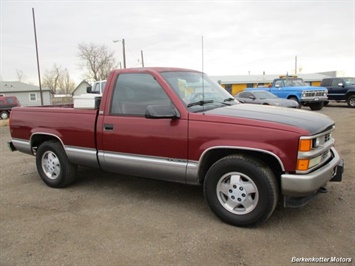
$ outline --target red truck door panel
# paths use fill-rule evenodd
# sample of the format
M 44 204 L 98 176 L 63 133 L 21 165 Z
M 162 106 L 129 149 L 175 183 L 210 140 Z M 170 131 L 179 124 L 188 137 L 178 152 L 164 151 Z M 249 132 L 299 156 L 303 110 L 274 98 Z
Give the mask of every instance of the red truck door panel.
M 163 179 L 170 179 L 175 181 L 185 178 L 187 160 L 187 125 L 188 121 L 184 119 L 151 119 L 145 118 L 145 113 L 147 105 L 172 105 L 171 101 L 164 90 L 152 75 L 144 73 L 122 74 L 118 77 L 113 94 L 109 113 L 103 117 L 102 126 L 102 149 L 99 149 L 99 157 L 101 166 L 106 170 L 125 174 L 145 176 L 155 178 L 160 175 L 164 175 Z

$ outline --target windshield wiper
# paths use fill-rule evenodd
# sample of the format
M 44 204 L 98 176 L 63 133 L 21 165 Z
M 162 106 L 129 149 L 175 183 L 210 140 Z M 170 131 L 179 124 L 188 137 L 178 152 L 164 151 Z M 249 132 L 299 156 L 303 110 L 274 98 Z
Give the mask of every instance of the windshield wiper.
M 193 102 L 188 104 L 187 107 L 197 106 L 198 105 L 202 106 L 209 103 L 213 103 L 215 101 L 211 100 L 204 100 L 206 101 L 200 100 L 202 101 Z
M 232 104 L 226 102 L 235 101 L 235 98 L 230 97 L 225 99 L 224 98 L 223 102 L 220 103 L 226 105 L 230 106 Z
M 234 100 L 236 99 L 234 98 L 230 97 L 226 99 L 225 98 L 223 102 L 235 101 Z

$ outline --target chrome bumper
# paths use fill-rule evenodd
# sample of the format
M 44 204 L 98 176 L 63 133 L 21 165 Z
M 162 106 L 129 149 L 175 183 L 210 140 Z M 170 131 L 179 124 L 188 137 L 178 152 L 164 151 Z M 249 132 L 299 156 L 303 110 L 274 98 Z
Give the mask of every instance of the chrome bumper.
M 327 182 L 332 181 L 341 181 L 344 167 L 343 161 L 333 147 L 331 150 L 333 157 L 330 162 L 329 162 L 321 168 L 315 171 L 308 174 L 303 175 L 297 174 L 285 174 L 281 175 L 281 188 L 283 196 L 294 197 L 300 197 L 312 194 L 316 191 L 321 187 L 325 186 Z
M 313 96 L 311 97 L 301 97 L 300 100 L 302 102 L 320 102 L 327 101 L 328 99 L 328 97 L 320 96 Z

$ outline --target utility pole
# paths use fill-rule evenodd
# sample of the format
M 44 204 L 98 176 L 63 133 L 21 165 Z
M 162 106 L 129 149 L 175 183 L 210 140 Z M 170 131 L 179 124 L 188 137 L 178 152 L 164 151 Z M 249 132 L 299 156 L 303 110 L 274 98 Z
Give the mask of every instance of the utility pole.
M 126 62 L 125 47 L 125 39 L 122 39 L 123 53 L 123 63 L 125 69 L 126 67 Z
M 114 43 L 116 43 L 121 41 L 122 42 L 123 62 L 123 68 L 126 68 L 126 61 L 125 46 L 125 39 L 121 39 L 123 40 L 113 40 Z
M 141 50 L 141 57 L 142 67 L 144 67 L 144 61 L 143 54 L 143 50 Z
M 32 8 L 33 22 L 34 27 L 35 43 L 36 50 L 37 62 L 38 73 L 39 83 L 40 94 L 41 102 L 42 107 L 43 105 L 43 97 L 41 83 L 40 69 L 39 60 L 39 56 L 37 40 L 36 26 L 35 21 L 35 17 L 34 8 Z
M 297 75 L 297 56 L 295 56 L 295 75 Z

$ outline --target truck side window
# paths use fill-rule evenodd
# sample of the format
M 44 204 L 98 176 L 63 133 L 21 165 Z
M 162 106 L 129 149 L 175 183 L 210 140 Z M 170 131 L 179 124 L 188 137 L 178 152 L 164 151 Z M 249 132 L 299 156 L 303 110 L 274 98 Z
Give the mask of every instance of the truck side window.
M 275 87 L 278 86 L 279 87 L 283 87 L 283 85 L 282 80 L 279 80 L 275 82 Z
M 100 92 L 100 83 L 96 83 L 92 91 L 95 92 Z
M 133 73 L 131 74 L 121 74 L 119 75 L 115 86 L 110 109 L 110 114 L 115 114 L 129 116 L 144 116 L 147 106 L 152 105 L 170 105 L 171 103 L 170 99 L 166 94 L 164 90 L 151 74 L 139 74 Z
M 334 78 L 336 79 L 333 79 L 332 83 L 332 87 L 338 87 L 339 82 L 340 83 L 343 83 L 341 79 L 340 79 Z

